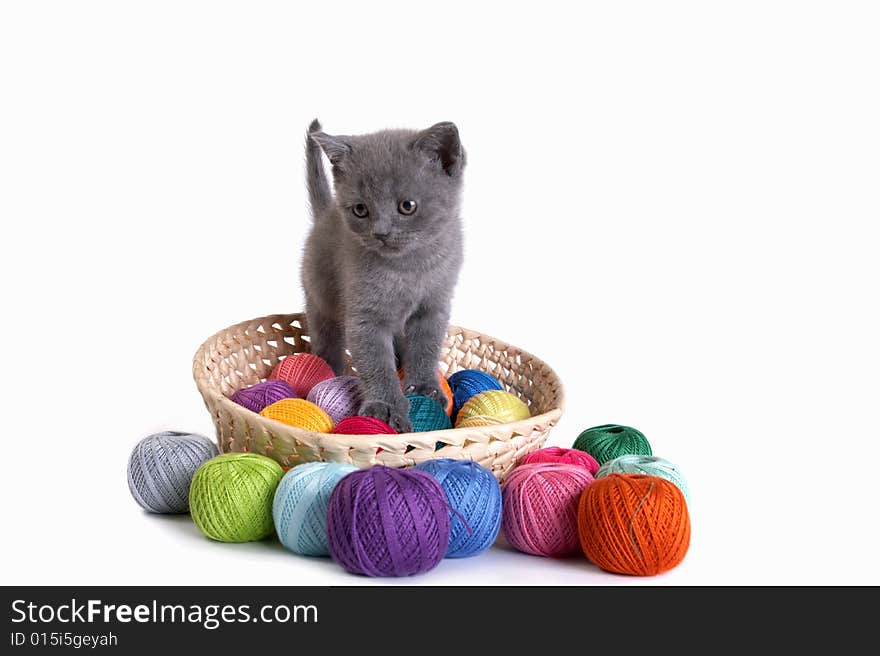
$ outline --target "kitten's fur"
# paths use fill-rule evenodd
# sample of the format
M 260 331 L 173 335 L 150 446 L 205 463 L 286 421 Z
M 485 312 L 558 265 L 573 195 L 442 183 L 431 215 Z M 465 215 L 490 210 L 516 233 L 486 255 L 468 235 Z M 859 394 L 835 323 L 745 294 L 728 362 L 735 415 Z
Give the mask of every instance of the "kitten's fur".
M 454 123 L 439 123 L 423 131 L 389 130 L 358 136 L 327 136 L 316 119 L 307 134 L 307 180 L 314 223 L 306 243 L 302 271 L 312 352 L 326 360 L 338 375 L 343 372 L 346 345 L 361 379 L 365 399 L 360 412 L 387 422 L 400 433 L 411 430 L 408 402 L 400 386 L 396 370 L 397 361 L 405 373 L 403 386 L 407 393 L 423 394 L 439 400 L 443 398 L 437 379 L 437 363 L 449 316 L 451 299 L 462 262 L 462 238 L 459 211 L 465 155 Z M 324 172 L 321 148 L 332 164 L 335 198 Z M 399 211 L 399 203 L 407 199 L 417 202 L 416 212 L 408 216 Z M 369 215 L 359 219 L 352 210 L 359 202 L 366 206 Z

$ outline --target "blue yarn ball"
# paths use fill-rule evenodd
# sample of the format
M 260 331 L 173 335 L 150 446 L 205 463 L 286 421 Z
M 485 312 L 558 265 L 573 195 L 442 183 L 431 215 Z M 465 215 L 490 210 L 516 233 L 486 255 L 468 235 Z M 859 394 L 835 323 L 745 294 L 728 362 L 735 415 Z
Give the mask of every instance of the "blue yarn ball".
M 413 432 L 425 432 L 438 430 L 451 429 L 452 425 L 451 421 L 444 409 L 438 402 L 426 396 L 418 395 L 407 395 L 410 405 L 409 416 L 412 426 Z
M 328 462 L 312 462 L 296 466 L 285 474 L 276 490 L 273 502 L 273 518 L 277 534 L 282 544 L 288 549 L 297 554 L 311 556 L 329 556 L 326 531 L 326 517 L 330 496 L 337 483 L 345 476 L 358 469 L 354 466 L 346 463 Z
M 199 434 L 170 431 L 164 431 L 144 437 L 134 448 L 128 460 L 127 475 L 129 489 L 135 501 L 144 509 L 150 512 L 162 514 L 173 514 L 189 512 L 189 489 L 195 472 L 202 463 L 218 455 L 217 447 L 211 439 Z
M 501 525 L 502 494 L 500 485 L 494 475 L 486 468 L 472 461 L 448 459 L 433 459 L 416 466 L 435 477 L 444 491 L 450 506 L 450 534 L 446 557 L 457 558 L 474 556 L 489 548 L 495 541 Z
M 453 374 L 447 379 L 453 394 L 453 403 L 452 418 L 456 417 L 461 407 L 473 396 L 481 392 L 491 390 L 503 390 L 502 386 L 497 379 L 485 372 L 474 369 L 464 369 Z

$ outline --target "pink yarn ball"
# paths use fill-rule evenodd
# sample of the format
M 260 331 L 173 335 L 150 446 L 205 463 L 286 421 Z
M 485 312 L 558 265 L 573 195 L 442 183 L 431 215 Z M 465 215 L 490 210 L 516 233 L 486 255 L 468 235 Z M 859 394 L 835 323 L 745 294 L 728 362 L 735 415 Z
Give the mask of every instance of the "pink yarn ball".
M 503 489 L 502 518 L 502 530 L 508 542 L 515 548 L 526 553 L 549 557 L 569 555 L 580 551 L 578 528 L 578 505 L 581 494 L 594 480 L 590 472 L 580 465 L 557 463 L 536 463 L 519 466 L 512 471 L 505 481 Z
M 564 448 L 553 446 L 540 449 L 529 454 L 524 457 L 520 464 L 553 463 L 571 464 L 581 466 L 588 470 L 593 477 L 598 471 L 600 466 L 596 459 L 588 453 L 575 449 Z
M 298 353 L 286 357 L 276 365 L 269 377 L 270 380 L 283 380 L 289 384 L 298 398 L 305 399 L 311 390 L 317 383 L 334 377 L 334 373 L 331 367 L 320 357 L 307 353 Z

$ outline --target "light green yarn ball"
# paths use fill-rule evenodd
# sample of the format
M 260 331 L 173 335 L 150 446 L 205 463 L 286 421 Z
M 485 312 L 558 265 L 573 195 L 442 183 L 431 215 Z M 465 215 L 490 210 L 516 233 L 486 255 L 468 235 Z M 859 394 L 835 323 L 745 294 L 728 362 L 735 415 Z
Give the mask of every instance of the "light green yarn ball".
M 617 457 L 602 465 L 595 476 L 597 480 L 612 473 L 627 474 L 641 474 L 660 477 L 670 481 L 680 489 L 687 501 L 689 501 L 688 486 L 682 473 L 674 464 L 662 458 L 651 455 L 633 454 L 628 454 Z
M 272 534 L 274 527 L 272 515 L 272 505 L 275 491 L 285 472 L 277 462 L 265 456 L 251 453 L 226 453 L 213 458 L 202 464 L 193 477 L 189 495 L 190 513 L 197 527 L 209 538 L 224 542 L 244 542 L 260 540 Z

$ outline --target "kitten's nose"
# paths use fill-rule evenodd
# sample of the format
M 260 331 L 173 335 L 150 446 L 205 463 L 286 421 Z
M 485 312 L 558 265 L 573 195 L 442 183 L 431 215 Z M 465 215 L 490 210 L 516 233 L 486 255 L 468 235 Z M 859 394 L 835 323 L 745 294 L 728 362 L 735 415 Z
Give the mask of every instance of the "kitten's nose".
M 384 243 L 386 242 L 389 237 L 389 233 L 375 232 L 373 234 L 374 237 Z

